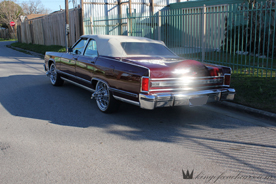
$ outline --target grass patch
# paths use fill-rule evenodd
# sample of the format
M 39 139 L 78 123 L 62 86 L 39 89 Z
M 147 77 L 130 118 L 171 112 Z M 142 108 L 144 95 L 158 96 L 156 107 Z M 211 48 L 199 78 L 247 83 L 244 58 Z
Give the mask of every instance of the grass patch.
M 17 43 L 12 43 L 11 46 L 21 48 L 27 50 L 28 50 L 39 53 L 44 55 L 46 51 L 63 52 L 67 51 L 66 50 L 65 47 L 56 45 L 52 45 L 48 46 L 44 45 L 32 44 L 23 43 L 15 42 Z
M 275 78 L 266 78 L 256 77 L 248 75 L 238 74 L 232 74 L 231 87 L 235 88 L 236 89 L 236 93 L 235 97 L 234 102 L 251 107 L 268 111 L 276 113 L 276 82 Z
M 0 41 L 17 41 L 17 39 L 8 39 L 0 38 Z
M 24 50 L 18 49 L 14 47 L 11 47 L 11 45 L 6 45 L 6 47 L 10 48 L 17 51 L 30 55 L 33 55 L 29 52 Z
M 252 75 L 258 77 L 276 77 L 276 58 L 265 58 L 247 55 L 243 55 L 232 53 L 232 54 L 224 52 L 206 52 L 205 55 L 205 62 L 215 64 L 228 66 L 232 68 L 233 73 L 240 74 L 245 74 Z M 180 55 L 180 56 L 193 59 L 200 61 L 202 57 L 202 53 L 196 53 L 192 54 L 184 54 Z

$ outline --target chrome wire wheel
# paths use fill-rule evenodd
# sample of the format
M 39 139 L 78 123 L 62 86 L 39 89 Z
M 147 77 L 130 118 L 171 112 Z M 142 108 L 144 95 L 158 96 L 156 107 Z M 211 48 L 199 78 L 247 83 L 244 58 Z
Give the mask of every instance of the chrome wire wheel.
M 54 85 L 56 84 L 57 80 L 57 74 L 55 64 L 51 64 L 50 69 L 50 77 L 49 75 L 51 83 Z
M 96 88 L 97 93 L 98 91 L 97 96 L 96 100 L 97 104 L 97 105 L 100 110 L 104 112 L 109 108 L 110 102 L 110 93 L 108 87 L 105 83 L 101 82 L 98 82 Z

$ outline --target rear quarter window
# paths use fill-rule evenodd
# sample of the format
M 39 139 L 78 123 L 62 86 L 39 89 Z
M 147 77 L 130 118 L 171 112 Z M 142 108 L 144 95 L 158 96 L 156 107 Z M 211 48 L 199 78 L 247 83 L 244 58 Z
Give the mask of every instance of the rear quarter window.
M 168 49 L 168 48 L 161 44 L 154 43 L 150 43 L 132 42 L 122 42 L 121 45 L 124 50 L 127 54 L 128 55 L 150 55 L 167 56 L 175 56 L 175 54 Z

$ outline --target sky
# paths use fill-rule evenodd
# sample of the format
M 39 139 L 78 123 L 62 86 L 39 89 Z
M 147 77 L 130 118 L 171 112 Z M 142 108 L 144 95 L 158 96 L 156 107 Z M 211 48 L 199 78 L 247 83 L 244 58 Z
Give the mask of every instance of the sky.
M 60 6 L 61 4 L 61 8 L 64 9 L 65 9 L 65 0 L 41 0 L 41 2 L 44 6 L 44 7 L 49 9 L 51 10 L 50 13 L 54 11 L 56 11 L 60 10 Z M 15 2 L 20 5 L 20 3 L 24 2 L 28 2 L 30 0 L 16 0 Z M 69 2 L 69 9 L 72 8 L 73 8 L 73 3 L 71 2 Z M 80 2 L 79 0 L 77 1 Z

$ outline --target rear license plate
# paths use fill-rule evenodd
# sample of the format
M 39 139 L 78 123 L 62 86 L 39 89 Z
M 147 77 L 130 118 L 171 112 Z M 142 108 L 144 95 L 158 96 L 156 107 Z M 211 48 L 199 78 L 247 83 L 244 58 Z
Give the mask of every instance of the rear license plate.
M 208 96 L 202 96 L 198 97 L 189 99 L 189 105 L 192 106 L 200 106 L 206 104 L 208 99 Z

